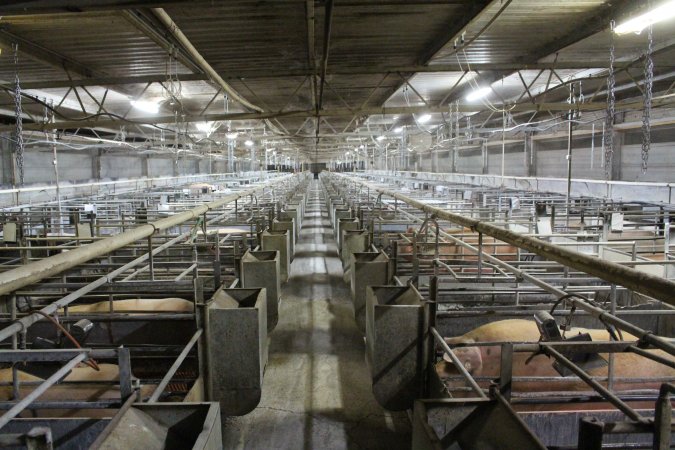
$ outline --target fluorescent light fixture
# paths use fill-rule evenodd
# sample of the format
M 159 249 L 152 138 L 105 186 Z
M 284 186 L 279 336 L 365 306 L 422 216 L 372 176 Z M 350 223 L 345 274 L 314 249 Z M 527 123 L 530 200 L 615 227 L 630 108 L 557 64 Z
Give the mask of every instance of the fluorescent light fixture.
M 236 139 L 238 135 L 238 132 L 234 131 L 230 131 L 226 133 L 226 138 L 232 140 Z
M 209 133 L 213 131 L 214 122 L 197 122 L 196 125 L 197 129 L 201 132 Z
M 466 96 L 466 101 L 473 101 L 481 99 L 489 95 L 491 91 L 491 87 L 484 87 L 475 90 L 470 93 Z
M 376 139 L 378 142 L 384 140 L 385 138 L 385 136 L 381 135 L 376 138 Z
M 671 0 L 665 2 L 659 6 L 643 14 L 633 18 L 615 27 L 614 32 L 621 35 L 631 33 L 635 33 L 639 34 L 642 30 L 653 24 L 664 21 L 675 17 L 675 0 Z
M 133 107 L 141 111 L 148 113 L 155 114 L 159 112 L 159 103 L 149 101 L 137 100 L 131 100 L 130 102 Z
M 254 144 L 254 142 L 252 140 L 248 139 L 245 141 L 245 145 L 249 147 L 253 146 Z
M 399 126 L 393 129 L 394 133 L 401 133 L 403 131 L 403 127 L 401 126 Z
M 417 119 L 418 124 L 419 123 L 425 123 L 431 120 L 431 115 L 429 114 L 425 114 L 421 116 Z

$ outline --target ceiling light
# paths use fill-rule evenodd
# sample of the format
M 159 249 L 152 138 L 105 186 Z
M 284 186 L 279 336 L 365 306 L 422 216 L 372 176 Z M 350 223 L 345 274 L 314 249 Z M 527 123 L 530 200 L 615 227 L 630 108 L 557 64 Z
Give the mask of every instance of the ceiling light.
M 227 132 L 226 135 L 227 139 L 233 140 L 237 138 L 238 134 L 238 132 L 234 131 L 230 132 Z
M 618 34 L 636 33 L 638 34 L 644 29 L 653 24 L 667 20 L 675 17 L 675 0 L 670 0 L 651 10 L 643 14 L 633 18 L 615 27 L 614 32 Z
M 133 107 L 141 111 L 148 113 L 155 114 L 159 112 L 160 107 L 159 103 L 149 101 L 137 100 L 131 100 L 130 102 Z
M 385 136 L 381 135 L 376 138 L 376 139 L 378 142 L 384 140 L 385 138 Z
M 251 139 L 247 139 L 245 142 L 245 145 L 249 147 L 253 146 L 254 144 L 254 143 Z
M 466 101 L 473 101 L 481 99 L 487 96 L 488 96 L 491 91 L 491 87 L 483 87 L 485 88 L 480 88 L 473 91 L 466 96 Z
M 214 122 L 199 122 L 195 124 L 197 128 L 200 132 L 204 132 L 208 134 L 208 133 L 213 131 L 213 128 Z
M 432 119 L 430 114 L 425 114 L 421 116 L 417 119 L 418 124 L 419 123 L 425 123 Z
M 394 134 L 395 133 L 401 133 L 403 131 L 403 127 L 401 126 L 399 126 L 393 129 Z

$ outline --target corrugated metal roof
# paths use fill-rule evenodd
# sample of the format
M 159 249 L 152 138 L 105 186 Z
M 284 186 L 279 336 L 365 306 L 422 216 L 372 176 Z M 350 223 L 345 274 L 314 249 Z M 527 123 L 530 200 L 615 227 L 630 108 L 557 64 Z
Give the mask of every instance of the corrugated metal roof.
M 606 30 L 611 16 L 635 5 L 627 0 L 505 0 L 499 1 L 345 0 L 334 3 L 323 108 L 353 111 L 351 116 L 321 120 L 321 133 L 352 131 L 363 124 L 367 115 L 358 113 L 360 107 L 435 105 L 462 97 L 471 86 L 468 80 L 475 76 L 478 84 L 490 83 L 495 91 L 493 102 L 500 98 L 528 102 L 521 76 L 534 95 L 545 90 L 546 86 L 593 68 L 597 74 L 607 64 L 610 32 Z M 313 1 L 313 38 L 309 35 L 307 0 L 263 1 L 259 0 L 168 2 L 166 12 L 209 64 L 243 97 L 267 111 L 313 111 L 318 94 L 314 77 L 320 72 L 323 53 L 325 1 Z M 167 79 L 167 48 L 178 43 L 147 8 L 133 12 L 145 26 L 154 30 L 151 36 L 119 6 L 107 11 L 3 16 L 0 4 L 0 42 L 6 42 L 0 58 L 0 84 L 9 85 L 15 75 L 7 36 L 17 36 L 25 41 L 18 67 L 22 82 L 57 82 L 83 78 L 82 70 L 95 77 L 150 77 L 157 82 Z M 130 108 L 127 97 L 142 94 L 144 99 L 162 101 L 166 97 L 160 84 L 128 83 L 86 88 L 99 100 L 107 88 L 113 89 L 104 106 L 112 113 L 140 118 L 143 114 Z M 183 81 L 180 114 L 223 113 L 224 97 L 215 84 L 205 81 Z M 661 24 L 654 27 L 656 74 L 668 78 L 675 40 L 672 24 Z M 645 34 L 615 37 L 618 61 L 633 61 L 645 51 Z M 280 118 L 275 128 L 286 128 L 291 135 L 311 135 L 316 119 Z M 518 76 L 511 66 L 553 63 L 579 66 L 559 69 L 553 75 L 548 68 L 522 70 Z M 0 95 L 0 114 L 11 123 L 12 98 L 4 91 Z M 448 71 L 416 73 L 403 69 L 427 64 L 452 66 Z M 69 91 L 67 87 L 37 89 L 30 92 L 59 99 Z M 62 107 L 64 115 L 73 116 L 80 107 L 72 93 Z M 182 75 L 194 73 L 195 62 L 172 65 L 172 71 Z M 586 81 L 583 88 L 589 92 L 602 92 L 603 78 Z M 262 128 L 264 121 L 251 120 L 234 123 L 242 129 Z M 88 111 L 97 111 L 97 103 L 80 89 L 81 98 Z M 565 88 L 546 94 L 546 101 L 564 101 Z M 462 74 L 458 67 L 476 70 L 449 95 Z M 393 119 L 389 115 L 372 121 L 373 126 L 391 125 Z M 41 106 L 26 101 L 25 110 L 39 116 Z M 70 74 L 58 67 L 61 58 L 71 65 Z M 75 0 L 72 5 L 87 10 L 87 1 Z M 312 140 L 295 138 L 297 145 L 310 145 Z M 246 111 L 241 105 L 230 104 L 230 111 Z M 617 82 L 626 83 L 629 75 L 619 74 Z M 175 110 L 165 103 L 162 114 Z M 437 113 L 431 123 L 441 121 Z M 510 63 L 510 70 L 498 66 Z M 133 8 L 134 0 L 124 3 Z M 630 75 L 640 77 L 637 69 Z

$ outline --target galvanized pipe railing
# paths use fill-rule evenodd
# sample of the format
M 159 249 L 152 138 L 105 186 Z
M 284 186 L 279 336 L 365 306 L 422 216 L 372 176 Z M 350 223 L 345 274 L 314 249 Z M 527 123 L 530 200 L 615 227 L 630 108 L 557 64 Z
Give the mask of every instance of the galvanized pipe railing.
M 568 302 L 606 323 L 612 325 L 637 337 L 642 341 L 667 352 L 675 356 L 675 344 L 666 339 L 638 327 L 584 301 L 579 298 L 568 298 Z M 440 231 L 440 235 L 450 239 L 457 244 L 480 254 L 487 260 L 505 269 L 520 278 L 526 280 L 559 297 L 567 296 L 569 293 L 511 265 L 510 264 L 484 252 L 444 231 Z M 386 190 L 370 186 L 382 195 L 394 194 L 399 199 L 408 198 Z M 581 258 L 588 256 L 573 251 Z M 347 178 L 351 181 L 367 184 L 363 182 Z M 412 216 L 415 220 L 422 221 L 422 219 Z M 541 241 L 549 246 L 555 245 Z M 627 269 L 633 272 L 638 272 L 633 269 Z M 606 261 L 593 258 L 602 262 Z M 662 279 L 672 284 L 669 280 Z
M 478 220 L 428 205 L 423 202 L 360 180 L 338 174 L 347 181 L 369 187 L 373 191 L 401 201 L 431 215 L 435 215 L 439 219 L 446 220 L 471 229 L 532 252 L 543 257 L 592 275 L 609 282 L 623 286 L 635 292 L 646 295 L 675 306 L 675 282 L 620 265 L 613 262 L 590 256 L 552 244 L 537 238 L 527 236 L 508 230 L 499 227 L 487 222 Z
M 0 274 L 0 295 L 6 295 L 16 290 L 40 281 L 45 278 L 56 275 L 69 269 L 98 257 L 104 255 L 152 235 L 156 232 L 170 228 L 196 218 L 209 211 L 220 207 L 239 199 L 254 194 L 264 187 L 259 186 L 254 188 L 227 195 L 218 200 L 198 206 L 190 210 L 143 225 L 111 237 L 103 239 L 68 252 L 59 254 Z M 277 178 L 267 184 L 278 184 L 288 180 L 291 176 Z

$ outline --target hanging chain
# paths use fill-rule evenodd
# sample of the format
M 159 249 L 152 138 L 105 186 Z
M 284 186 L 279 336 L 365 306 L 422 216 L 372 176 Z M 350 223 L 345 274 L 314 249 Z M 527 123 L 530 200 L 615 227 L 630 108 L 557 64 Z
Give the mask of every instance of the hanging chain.
M 169 102 L 170 104 L 181 108 L 182 106 L 181 99 L 182 101 L 182 85 L 179 79 L 178 72 L 178 63 L 177 59 L 178 49 L 171 45 L 168 54 L 166 64 L 165 73 L 167 77 L 164 84 L 163 95 Z
M 448 139 L 452 139 L 454 132 L 454 115 L 453 104 L 452 102 L 448 105 L 449 111 L 448 134 Z
M 455 112 L 454 116 L 455 126 L 454 128 L 455 132 L 453 144 L 453 153 L 451 159 L 451 172 L 456 172 L 457 168 L 457 154 L 459 145 L 460 133 L 460 122 L 459 105 L 459 101 L 457 100 L 453 103 Z
M 610 25 L 611 31 L 611 36 L 609 70 L 607 81 L 608 90 L 607 99 L 607 110 L 606 114 L 603 139 L 604 151 L 604 160 L 605 176 L 608 181 L 611 176 L 614 144 L 613 139 L 613 130 L 615 114 L 615 75 L 614 71 L 615 59 L 614 29 L 615 25 L 613 20 Z
M 16 153 L 16 164 L 18 172 L 19 185 L 24 185 L 24 146 L 22 124 L 22 102 L 18 62 L 18 44 L 13 45 L 14 54 L 15 76 L 14 103 L 15 101 L 15 116 L 16 126 L 15 131 Z
M 652 56 L 653 50 L 653 32 L 651 24 L 648 29 L 648 47 L 645 62 L 644 104 L 642 126 L 642 151 L 641 155 L 642 161 L 642 173 L 647 173 L 647 168 L 651 139 L 651 130 L 650 117 L 652 102 L 653 74 L 654 65 Z
M 455 111 L 455 137 L 459 139 L 459 130 L 460 132 L 459 125 L 460 116 L 459 113 L 459 102 L 457 99 L 454 103 Z

